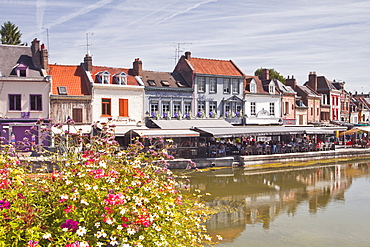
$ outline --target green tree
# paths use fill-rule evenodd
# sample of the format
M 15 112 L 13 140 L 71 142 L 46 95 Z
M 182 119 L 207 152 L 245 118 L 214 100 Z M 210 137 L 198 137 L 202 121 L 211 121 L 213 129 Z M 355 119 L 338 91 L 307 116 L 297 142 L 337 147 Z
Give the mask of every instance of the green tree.
M 275 69 L 271 68 L 273 69 L 269 69 L 269 75 L 270 79 L 276 79 L 285 84 L 286 81 L 284 77 L 278 72 Z M 263 67 L 262 69 L 262 67 L 258 69 L 254 72 L 255 76 L 261 76 L 262 74 Z
M 13 23 L 9 21 L 6 21 L 1 27 L 0 34 L 1 32 L 1 42 L 2 44 L 15 45 L 19 45 L 21 44 L 21 40 L 20 39 L 22 35 L 17 26 Z

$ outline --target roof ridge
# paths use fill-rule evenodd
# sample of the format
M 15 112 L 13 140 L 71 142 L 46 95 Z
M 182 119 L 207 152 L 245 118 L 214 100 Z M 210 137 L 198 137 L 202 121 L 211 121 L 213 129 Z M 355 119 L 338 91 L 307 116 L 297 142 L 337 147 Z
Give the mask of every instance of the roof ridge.
M 191 61 L 192 59 L 196 59 L 209 60 L 218 61 L 231 62 L 231 60 L 216 59 L 206 58 L 201 58 L 193 57 L 189 60 Z

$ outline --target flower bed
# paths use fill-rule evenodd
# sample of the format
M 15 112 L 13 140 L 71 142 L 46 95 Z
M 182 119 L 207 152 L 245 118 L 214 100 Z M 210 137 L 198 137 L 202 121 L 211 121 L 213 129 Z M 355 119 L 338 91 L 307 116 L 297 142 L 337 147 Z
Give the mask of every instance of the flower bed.
M 85 141 L 70 143 L 65 153 L 55 155 L 53 160 L 60 169 L 48 174 L 30 174 L 29 170 L 20 165 L 17 159 L 6 153 L 0 154 L 0 246 L 126 246 L 202 246 L 213 243 L 211 238 L 207 235 L 204 223 L 208 217 L 208 212 L 201 200 L 202 194 L 196 191 L 189 196 L 181 192 L 182 185 L 176 180 L 176 176 L 167 168 L 166 159 L 170 159 L 165 150 L 155 151 L 151 149 L 144 151 L 141 143 L 137 141 L 126 150 L 119 151 L 109 128 L 99 137 L 94 137 L 89 142 Z M 56 139 L 62 137 L 69 143 L 69 133 L 63 134 Z M 76 152 L 74 147 L 79 147 L 84 151 Z

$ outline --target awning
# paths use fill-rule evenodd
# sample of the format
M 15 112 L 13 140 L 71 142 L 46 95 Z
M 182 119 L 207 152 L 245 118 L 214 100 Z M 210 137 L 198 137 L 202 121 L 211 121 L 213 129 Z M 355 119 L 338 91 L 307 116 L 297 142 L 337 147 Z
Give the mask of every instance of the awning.
M 124 136 L 125 134 L 126 133 L 132 129 L 139 130 L 149 129 L 145 126 L 143 126 L 139 127 L 135 125 L 118 125 L 114 128 L 115 136 Z
M 206 128 L 196 128 L 195 130 L 201 133 L 201 135 L 208 136 L 212 136 L 216 138 L 226 138 L 246 136 L 276 136 L 283 135 L 306 134 L 334 134 L 335 130 L 312 127 L 298 127 L 300 126 L 295 127 L 275 126 L 248 126 L 246 127 L 220 128 L 204 127 Z
M 305 134 L 304 129 L 291 127 L 292 128 L 288 128 L 281 126 L 257 126 L 253 127 L 245 127 L 223 128 L 196 128 L 195 130 L 206 135 L 210 135 L 217 138 L 228 138 L 232 137 L 251 136 L 265 136 L 282 135 L 301 134 Z
M 143 138 L 150 138 L 161 137 L 165 138 L 178 137 L 198 137 L 200 134 L 197 132 L 190 130 L 179 129 L 177 130 L 172 130 L 154 129 L 150 129 L 142 130 L 134 129 L 127 132 L 126 135 L 131 135 L 133 136 L 138 135 Z
M 347 131 L 342 132 L 340 133 L 341 137 L 343 135 L 350 135 L 360 131 L 370 132 L 370 126 L 364 126 L 362 127 L 358 127 L 351 129 Z
M 151 121 L 159 127 L 159 128 L 164 129 L 192 129 L 196 127 L 221 127 L 226 128 L 235 127 L 224 119 L 193 119 L 187 120 L 189 119 L 175 120 L 156 120 L 152 119 Z

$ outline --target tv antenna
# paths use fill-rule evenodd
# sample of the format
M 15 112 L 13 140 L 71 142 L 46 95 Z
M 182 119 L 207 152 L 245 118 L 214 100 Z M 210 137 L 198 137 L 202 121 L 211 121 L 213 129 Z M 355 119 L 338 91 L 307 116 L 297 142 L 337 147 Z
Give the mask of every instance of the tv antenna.
M 181 47 L 182 45 L 189 44 L 193 44 L 191 43 L 183 42 L 179 42 L 177 43 L 173 43 L 175 46 L 175 65 L 176 65 L 180 57 L 180 53 L 184 52 L 183 51 Z
M 50 51 L 49 38 L 49 34 L 48 29 L 50 28 L 43 28 L 41 29 L 46 29 L 47 37 L 47 44 L 48 54 L 48 58 L 50 58 Z
M 89 52 L 89 46 L 92 46 L 91 42 L 90 44 L 89 41 L 89 35 L 93 35 L 95 33 L 91 32 L 86 32 L 86 45 L 87 53 L 85 53 L 90 55 Z

